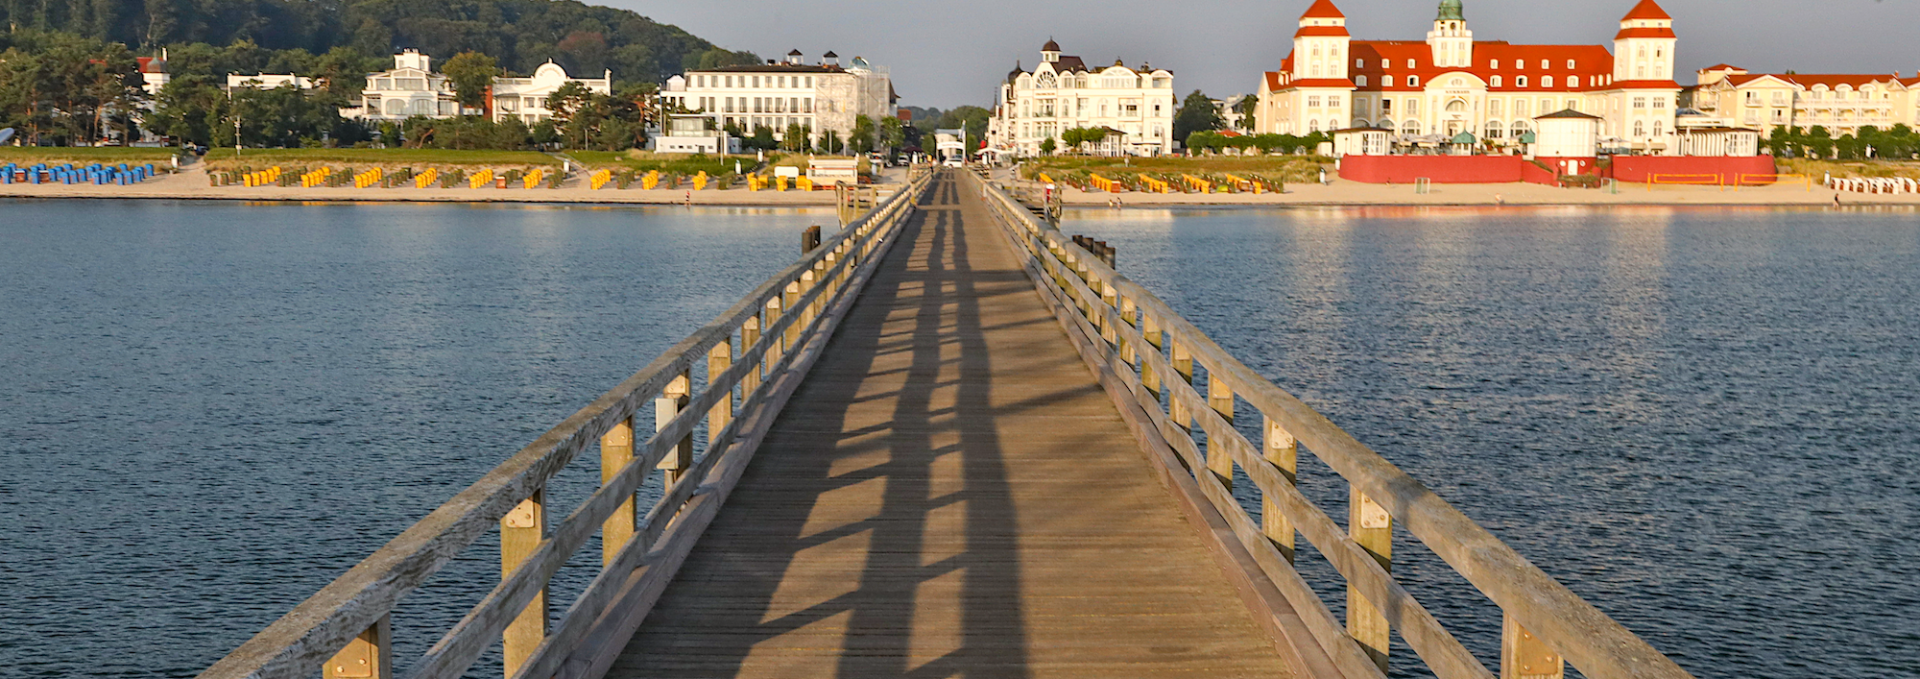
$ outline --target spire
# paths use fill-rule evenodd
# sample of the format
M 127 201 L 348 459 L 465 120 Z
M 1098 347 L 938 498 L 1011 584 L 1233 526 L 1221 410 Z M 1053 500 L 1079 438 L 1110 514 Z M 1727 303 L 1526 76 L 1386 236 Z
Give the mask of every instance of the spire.
M 1303 19 L 1325 18 L 1340 19 L 1346 19 L 1345 15 L 1329 0 L 1316 0 L 1306 11 L 1302 16 Z
M 1623 21 L 1642 20 L 1668 20 L 1672 19 L 1655 0 L 1641 0 L 1623 19 Z
M 1462 0 L 1443 0 L 1440 4 L 1436 21 L 1465 21 Z

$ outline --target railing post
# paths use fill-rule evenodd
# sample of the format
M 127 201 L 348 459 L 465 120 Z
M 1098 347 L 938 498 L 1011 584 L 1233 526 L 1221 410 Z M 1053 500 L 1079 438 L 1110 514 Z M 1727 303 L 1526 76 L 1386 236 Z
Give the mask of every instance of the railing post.
M 619 422 L 601 437 L 601 477 L 603 486 L 609 482 L 633 460 L 634 434 L 631 417 Z M 611 564 L 635 532 L 637 512 L 634 498 L 629 496 L 609 518 L 602 523 L 603 566 Z
M 732 422 L 734 403 L 732 386 L 728 385 L 723 398 L 710 408 L 708 417 L 709 455 L 719 452 L 714 446 L 720 432 Z M 713 389 L 723 373 L 731 368 L 733 351 L 730 338 L 721 341 L 709 350 L 707 359 L 708 371 L 708 389 Z
M 527 559 L 544 539 L 544 519 L 543 492 L 537 491 L 509 512 L 501 519 L 502 578 L 510 577 Z M 504 674 L 510 679 L 539 646 L 547 634 L 547 593 L 544 586 L 541 591 L 503 632 L 503 652 Z
M 1386 570 L 1391 571 L 1391 557 L 1392 517 L 1384 508 L 1355 487 L 1350 487 L 1349 514 L 1349 531 L 1353 540 L 1370 554 Z M 1366 598 L 1349 582 L 1347 611 L 1349 634 L 1358 641 L 1381 669 L 1386 672 L 1390 637 L 1390 628 L 1380 608 Z
M 690 393 L 690 377 L 687 372 L 683 372 L 671 381 L 655 401 L 656 431 L 663 430 L 688 405 Z M 692 463 L 692 438 L 690 433 L 678 441 L 658 463 L 657 468 L 665 471 L 665 485 L 670 488 L 678 481 Z
M 1231 490 L 1234 483 L 1233 474 L 1234 462 L 1227 444 L 1222 438 L 1209 434 L 1207 438 L 1207 466 L 1225 488 Z M 1234 420 L 1235 406 L 1235 398 L 1230 385 L 1210 368 L 1207 379 L 1208 386 L 1207 401 L 1210 408 L 1224 419 L 1230 429 Z
M 391 659 L 391 614 L 383 616 L 373 625 L 347 644 L 344 648 L 329 659 L 323 667 L 323 679 L 391 679 L 393 675 Z
M 1264 441 L 1264 458 L 1278 470 L 1287 484 L 1297 484 L 1297 439 L 1281 427 L 1279 423 L 1268 417 L 1266 421 Z M 1262 528 L 1265 535 L 1288 562 L 1293 562 L 1295 555 L 1295 530 L 1269 492 L 1263 492 L 1262 513 Z
M 1193 383 L 1193 361 L 1190 352 L 1180 340 L 1170 338 L 1170 360 L 1179 378 L 1189 384 Z M 1169 405 L 1169 415 L 1175 425 L 1185 429 L 1191 430 L 1191 416 L 1186 407 L 1170 388 Z
M 1503 630 L 1501 650 L 1500 679 L 1564 679 L 1564 659 L 1536 636 L 1517 623 L 1511 615 L 1503 612 Z
M 785 288 L 781 307 L 784 313 L 790 314 L 804 311 L 796 308 L 800 297 L 804 291 L 803 283 L 811 272 L 802 272 L 801 279 L 790 283 Z M 796 349 L 799 337 L 807 318 L 804 313 L 786 328 L 782 345 L 782 354 Z
M 759 389 L 761 382 L 761 374 L 765 368 L 765 362 L 746 355 L 761 339 L 761 320 L 756 316 L 745 320 L 741 328 L 741 360 L 756 363 L 742 378 L 742 399 L 748 398 Z
M 1101 316 L 1102 320 L 1100 325 L 1103 338 L 1109 345 L 1119 349 L 1119 334 L 1106 310 L 1102 310 Z M 1102 303 L 1106 306 L 1116 310 L 1120 306 L 1118 288 L 1103 279 L 1100 284 L 1100 291 L 1102 295 Z
M 1142 349 L 1158 353 L 1163 350 L 1165 345 L 1165 334 L 1161 329 L 1158 320 L 1150 313 L 1142 312 L 1141 317 L 1141 325 L 1144 337 L 1151 347 Z M 1144 387 L 1157 396 L 1162 388 L 1161 377 L 1151 364 L 1143 360 L 1140 364 L 1141 370 L 1141 379 Z

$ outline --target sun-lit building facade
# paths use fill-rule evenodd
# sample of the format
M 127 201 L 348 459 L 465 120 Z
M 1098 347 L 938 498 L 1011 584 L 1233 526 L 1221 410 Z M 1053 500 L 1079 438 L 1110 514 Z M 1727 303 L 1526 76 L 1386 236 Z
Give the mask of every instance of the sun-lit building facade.
M 1523 45 L 1474 39 L 1461 0 L 1444 0 L 1425 41 L 1355 40 L 1350 36 L 1345 15 L 1329 0 L 1316 0 L 1300 19 L 1292 51 L 1275 71 L 1264 72 L 1260 85 L 1256 132 L 1300 135 L 1351 128 L 1393 129 L 1399 142 L 1437 138 L 1452 140 L 1465 133 L 1496 147 L 1513 146 L 1520 137 L 1533 131 L 1538 116 L 1569 110 L 1598 116 L 1601 144 L 1637 153 L 1662 154 L 1674 150 L 1674 124 L 1680 87 L 1673 78 L 1677 40 L 1670 16 L 1653 0 L 1641 0 L 1621 20 L 1611 51 L 1604 45 Z
M 1693 92 L 1693 108 L 1735 124 L 1770 134 L 1775 127 L 1826 127 L 1835 137 L 1854 134 L 1867 125 L 1883 130 L 1902 124 L 1920 128 L 1920 77 L 1903 78 L 1898 74 L 1842 74 L 1752 73 L 1734 66 L 1720 64 L 1698 71 L 1698 85 Z
M 1059 152 L 1068 150 L 1060 135 L 1073 128 L 1105 128 L 1107 137 L 1098 146 L 1108 153 L 1149 156 L 1173 152 L 1173 121 L 1177 105 L 1172 72 L 1143 63 L 1136 69 L 1117 59 L 1111 66 L 1089 67 L 1080 57 L 1062 54 L 1059 44 L 1050 39 L 1041 49 L 1041 61 L 1031 72 L 1017 66 L 1000 84 L 986 139 L 988 150 L 998 155 L 1039 156 L 1047 139 L 1053 139 Z

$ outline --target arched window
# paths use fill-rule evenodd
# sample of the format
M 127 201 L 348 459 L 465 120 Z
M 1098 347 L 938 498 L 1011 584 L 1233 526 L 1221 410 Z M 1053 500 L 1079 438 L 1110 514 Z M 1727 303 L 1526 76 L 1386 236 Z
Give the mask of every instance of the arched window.
M 434 101 L 425 99 L 421 99 L 413 101 L 413 113 L 430 115 L 434 113 Z
M 1638 137 L 1645 137 L 1645 128 L 1644 121 L 1635 121 L 1633 128 L 1633 136 Z
M 1459 99 L 1449 100 L 1444 109 L 1449 113 L 1463 113 L 1466 109 L 1466 102 Z
M 1368 86 L 1369 80 L 1367 75 L 1360 75 L 1356 77 L 1356 85 L 1359 87 L 1364 87 Z
M 1390 75 L 1384 75 L 1382 81 L 1382 87 L 1393 87 L 1394 81 L 1394 77 Z
M 1396 129 L 1395 122 L 1390 119 L 1383 119 L 1378 122 L 1377 126 L 1380 128 L 1390 130 Z
M 392 115 L 404 115 L 406 111 L 406 101 L 399 99 L 388 99 L 385 104 L 387 114 Z
M 1523 135 L 1528 132 L 1530 128 L 1526 122 L 1522 121 L 1514 121 L 1511 125 L 1511 129 L 1512 137 L 1517 140 Z
M 1578 88 L 1579 86 L 1580 80 L 1578 76 L 1569 76 L 1568 79 L 1567 86 L 1570 88 Z
M 1321 125 L 1319 120 L 1311 120 L 1309 123 L 1309 133 L 1318 133 L 1321 129 Z
M 1406 135 L 1419 135 L 1421 131 L 1420 123 L 1416 120 L 1407 120 L 1402 123 L 1401 132 Z
M 1528 87 L 1528 76 L 1516 76 L 1515 87 L 1522 88 Z
M 1663 121 L 1656 120 L 1653 125 L 1653 133 L 1655 137 L 1659 137 L 1663 135 Z
M 1420 82 L 1419 78 L 1418 76 L 1408 75 L 1407 82 L 1409 87 L 1418 87 Z
M 1501 123 L 1497 121 L 1488 121 L 1485 126 L 1485 131 L 1483 137 L 1486 139 L 1498 139 L 1503 137 L 1503 127 Z
M 1542 81 L 1542 88 L 1552 88 L 1554 85 L 1554 80 L 1553 76 L 1543 76 Z
M 1352 121 L 1352 127 L 1357 129 L 1366 128 L 1370 125 L 1368 121 L 1364 119 L 1357 118 Z
M 1503 77 L 1496 75 L 1491 77 L 1491 86 L 1494 88 L 1499 88 L 1503 86 Z

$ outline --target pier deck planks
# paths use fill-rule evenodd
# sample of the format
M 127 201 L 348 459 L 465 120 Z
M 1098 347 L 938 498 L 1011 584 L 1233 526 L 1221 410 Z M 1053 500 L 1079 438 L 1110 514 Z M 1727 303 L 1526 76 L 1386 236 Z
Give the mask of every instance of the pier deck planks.
M 607 677 L 1248 677 L 1281 678 L 1293 676 L 1169 495 L 1155 480 L 1133 437 L 1026 278 L 982 202 L 948 178 L 937 185 L 778 422 L 745 477 Z

